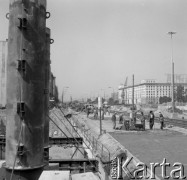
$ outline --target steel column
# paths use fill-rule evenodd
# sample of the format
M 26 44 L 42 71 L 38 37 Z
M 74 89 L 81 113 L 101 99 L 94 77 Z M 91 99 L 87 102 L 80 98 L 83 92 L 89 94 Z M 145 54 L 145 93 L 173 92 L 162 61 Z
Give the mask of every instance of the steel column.
M 38 178 L 38 174 L 40 174 L 44 165 L 44 138 L 43 140 L 44 132 L 44 92 L 45 62 L 46 44 L 45 46 L 46 18 L 46 0 L 10 0 L 9 28 L 8 43 L 7 81 L 7 120 L 6 143 L 6 157 L 7 179 L 30 179 L 34 180 Z
M 46 51 L 45 68 L 45 91 L 44 108 L 45 115 L 44 118 L 44 158 L 46 162 L 48 162 L 49 154 L 49 86 L 50 70 L 50 29 L 48 28 L 46 28 Z

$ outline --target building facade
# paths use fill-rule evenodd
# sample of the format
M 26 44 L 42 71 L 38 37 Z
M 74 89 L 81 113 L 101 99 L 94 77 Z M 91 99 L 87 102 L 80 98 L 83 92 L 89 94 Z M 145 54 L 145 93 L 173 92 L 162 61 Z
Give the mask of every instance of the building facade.
M 140 84 L 134 85 L 134 103 L 137 104 L 158 104 L 159 102 L 159 98 L 162 97 L 166 96 L 167 97 L 171 97 L 172 93 L 171 83 L 158 83 L 154 80 L 152 79 L 148 79 L 150 80 L 142 80 Z M 131 86 L 126 86 L 128 87 L 119 88 L 119 91 L 121 95 L 122 103 L 127 104 L 132 104 L 133 99 L 132 97 L 133 91 L 133 87 Z M 184 89 L 187 89 L 187 83 L 175 83 L 175 91 L 178 85 L 180 85 L 184 86 Z
M 8 41 L 0 41 L 0 108 L 4 108 L 6 105 L 6 85 L 7 79 L 6 81 L 7 75 L 7 51 Z
M 50 99 L 54 99 L 56 90 L 55 91 L 56 83 L 56 78 L 51 71 L 50 75 L 49 84 L 49 93 Z
M 118 92 L 113 92 L 112 94 L 111 92 L 111 97 L 112 97 L 114 101 L 118 101 L 119 99 L 119 97 Z

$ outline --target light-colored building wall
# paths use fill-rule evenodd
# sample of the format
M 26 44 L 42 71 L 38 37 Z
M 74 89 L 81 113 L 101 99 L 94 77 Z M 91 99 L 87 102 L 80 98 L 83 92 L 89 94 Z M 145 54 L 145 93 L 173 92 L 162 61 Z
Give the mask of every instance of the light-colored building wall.
M 7 54 L 8 50 L 7 52 L 8 41 L 0 41 L 0 106 L 1 108 L 6 106 L 6 83 L 7 81 L 6 79 L 7 75 L 6 77 L 7 71 Z
M 134 86 L 134 103 L 137 104 L 146 104 L 151 103 L 155 104 L 159 103 L 159 98 L 164 96 L 171 97 L 171 84 L 169 83 L 156 83 L 156 81 L 154 80 L 142 80 L 140 84 Z M 133 87 L 131 86 L 127 86 L 129 87 L 120 88 L 119 91 L 123 94 L 122 101 L 124 104 L 132 104 L 132 91 Z M 185 89 L 187 89 L 187 83 L 176 83 L 175 86 L 175 91 L 178 85 L 180 85 L 184 86 Z
M 111 98 L 112 97 L 114 101 L 118 101 L 119 99 L 119 97 L 118 92 L 114 92 L 111 94 Z
M 120 85 L 118 88 L 118 100 L 121 105 L 123 102 L 123 95 L 124 97 L 123 91 L 124 85 Z

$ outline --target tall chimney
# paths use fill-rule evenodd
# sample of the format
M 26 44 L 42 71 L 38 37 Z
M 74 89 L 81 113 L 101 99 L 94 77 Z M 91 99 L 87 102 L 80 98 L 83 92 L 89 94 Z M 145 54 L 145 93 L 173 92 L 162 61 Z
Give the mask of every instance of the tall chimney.
M 46 0 L 10 0 L 9 26 L 8 45 L 7 79 L 7 115 L 6 148 L 6 167 L 7 171 L 6 176 L 7 179 L 17 179 L 26 180 L 30 179 L 34 180 L 38 178 L 44 166 L 44 130 L 45 114 L 44 110 L 45 94 L 44 88 L 45 86 L 44 78 L 45 80 L 46 34 Z

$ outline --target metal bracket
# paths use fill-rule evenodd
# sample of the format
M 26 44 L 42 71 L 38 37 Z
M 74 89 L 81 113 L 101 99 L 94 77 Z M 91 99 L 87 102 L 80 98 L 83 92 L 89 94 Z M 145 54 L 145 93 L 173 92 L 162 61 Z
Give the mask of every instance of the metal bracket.
M 10 13 L 7 13 L 6 16 L 7 19 L 9 19 Z
M 46 88 L 45 90 L 44 88 L 44 94 L 48 94 L 49 92 L 50 91 Z
M 19 23 L 18 28 L 21 29 L 25 29 L 26 31 L 27 27 L 27 19 L 25 18 L 17 18 L 19 19 Z
M 46 19 L 50 18 L 51 15 L 50 12 L 46 12 Z
M 22 118 L 25 113 L 25 103 L 23 102 L 18 102 L 17 105 L 17 112 Z
M 26 60 L 18 60 L 18 68 L 17 66 L 18 71 L 23 71 L 23 73 L 26 69 Z
M 23 156 L 24 154 L 24 145 L 22 144 L 21 143 L 18 147 L 17 155 L 19 156 Z
M 50 39 L 50 44 L 53 44 L 54 43 L 54 39 Z

